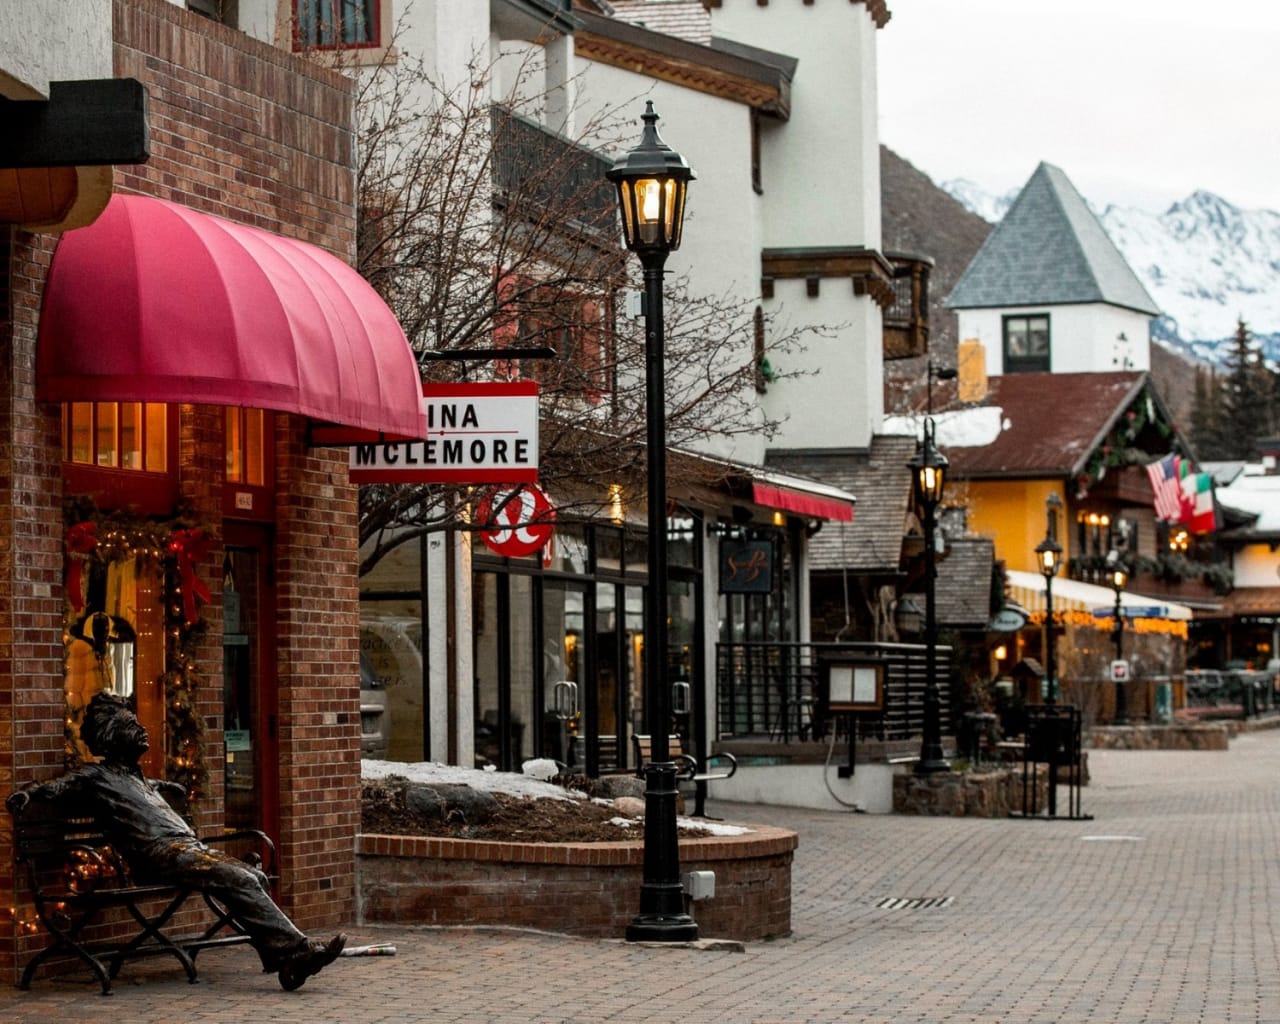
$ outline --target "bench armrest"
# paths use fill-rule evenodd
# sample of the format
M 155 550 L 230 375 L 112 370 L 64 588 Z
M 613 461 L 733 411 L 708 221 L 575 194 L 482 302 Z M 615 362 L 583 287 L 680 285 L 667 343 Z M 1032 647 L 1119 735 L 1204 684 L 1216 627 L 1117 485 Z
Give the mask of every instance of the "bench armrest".
M 257 866 L 268 876 L 274 876 L 276 872 L 276 850 L 273 842 L 266 833 L 256 829 L 240 829 L 200 837 L 200 842 L 210 845 L 224 844 L 240 841 L 250 841 L 255 848 L 243 858 L 247 860 L 250 855 L 256 854 L 260 862 Z
M 733 776 L 736 772 L 738 764 L 735 756 L 727 752 L 721 752 L 710 755 L 707 760 L 708 770 L 715 770 L 718 778 L 728 778 Z M 727 764 L 728 771 L 722 775 L 717 772 Z

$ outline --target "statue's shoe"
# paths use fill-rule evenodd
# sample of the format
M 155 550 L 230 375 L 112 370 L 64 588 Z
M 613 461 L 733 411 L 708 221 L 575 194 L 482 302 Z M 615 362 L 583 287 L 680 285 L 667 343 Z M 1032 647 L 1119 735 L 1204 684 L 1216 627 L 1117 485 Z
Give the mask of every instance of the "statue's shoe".
M 309 940 L 305 948 L 286 959 L 279 969 L 278 976 L 282 988 L 288 992 L 300 988 L 308 978 L 316 974 L 338 957 L 346 943 L 346 934 L 338 933 L 327 944 L 316 940 Z

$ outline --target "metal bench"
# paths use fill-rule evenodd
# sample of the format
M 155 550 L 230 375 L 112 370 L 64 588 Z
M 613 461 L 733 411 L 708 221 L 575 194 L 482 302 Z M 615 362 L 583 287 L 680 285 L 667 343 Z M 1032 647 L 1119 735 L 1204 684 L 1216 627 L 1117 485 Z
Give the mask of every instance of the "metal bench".
M 683 752 L 681 738 L 675 734 L 668 738 L 669 759 L 677 765 L 677 779 L 696 783 L 694 817 L 705 817 L 705 799 L 707 783 L 732 777 L 736 773 L 737 762 L 733 755 L 725 752 L 710 755 L 707 759 L 707 769 L 700 771 L 697 757 Z M 637 776 L 644 777 L 644 768 L 652 759 L 652 739 L 650 735 L 632 734 L 632 746 Z
M 128 867 L 91 816 L 70 817 L 46 802 L 34 800 L 14 816 L 14 843 L 17 863 L 25 865 L 27 880 L 38 917 L 50 940 L 26 965 L 19 986 L 27 990 L 39 965 L 55 958 L 78 958 L 96 975 L 105 997 L 125 960 L 154 955 L 172 955 L 181 963 L 191 983 L 198 981 L 195 959 L 200 950 L 249 942 L 249 936 L 210 895 L 197 890 L 169 884 L 134 884 Z M 252 848 L 242 858 L 273 877 L 276 853 L 270 838 L 258 830 L 238 830 L 200 839 L 208 845 L 241 842 Z M 128 940 L 88 942 L 81 935 L 92 924 L 103 920 L 112 908 L 123 908 L 139 928 Z M 201 932 L 175 937 L 165 930 L 190 897 L 199 894 L 213 918 Z

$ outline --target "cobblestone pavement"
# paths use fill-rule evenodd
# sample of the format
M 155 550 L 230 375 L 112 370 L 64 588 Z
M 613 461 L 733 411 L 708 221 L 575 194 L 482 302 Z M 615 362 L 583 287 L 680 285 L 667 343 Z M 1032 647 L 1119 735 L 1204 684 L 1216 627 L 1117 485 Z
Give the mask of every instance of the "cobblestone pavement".
M 127 965 L 113 997 L 104 1000 L 92 984 L 39 978 L 30 993 L 0 991 L 0 1021 L 128 1024 L 230 1022 L 410 1022 L 572 1024 L 667 1022 L 686 1024 L 814 1024 L 840 1021 L 1036 1024 L 1040 1022 L 1280 1022 L 1280 985 L 1273 907 L 1280 907 L 1280 730 L 1240 735 L 1226 752 L 1089 752 L 1093 783 L 1084 790 L 1083 809 L 1093 820 L 935 819 L 847 814 L 734 804 L 712 805 L 713 814 L 794 828 L 801 836 L 794 867 L 793 935 L 747 946 L 743 952 L 582 940 L 532 932 L 351 928 L 351 942 L 393 942 L 399 954 L 389 958 L 343 958 L 296 993 L 284 993 L 244 947 L 201 955 L 202 983 L 188 986 L 176 965 L 156 961 Z M 881 906 L 894 897 L 933 905 Z

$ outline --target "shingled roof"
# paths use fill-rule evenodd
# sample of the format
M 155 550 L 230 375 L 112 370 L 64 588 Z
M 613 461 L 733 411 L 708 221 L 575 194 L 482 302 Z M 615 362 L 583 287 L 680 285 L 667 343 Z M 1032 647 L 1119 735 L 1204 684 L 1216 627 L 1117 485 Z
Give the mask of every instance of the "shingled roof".
M 1064 172 L 1048 163 L 1041 163 L 995 230 L 988 237 L 953 289 L 945 304 L 953 309 L 1104 303 L 1156 316 L 1161 312 Z
M 1141 392 L 1149 376 L 1144 372 L 1128 371 L 1100 373 L 1019 373 L 990 378 L 985 406 L 999 408 L 1002 428 L 991 443 L 972 446 L 948 446 L 947 418 L 939 417 L 938 442 L 950 462 L 950 473 L 956 480 L 1009 477 L 1074 477 L 1084 470 L 1089 456 L 1103 441 L 1111 428 Z
M 855 494 L 859 502 L 852 523 L 827 522 L 809 543 L 810 571 L 846 570 L 857 573 L 890 573 L 898 571 L 909 506 L 912 477 L 907 465 L 915 451 L 915 437 L 900 435 L 874 435 L 869 450 L 862 453 L 771 452 L 766 460 L 768 466 L 805 474 Z
M 947 556 L 938 561 L 935 585 L 936 617 L 940 626 L 958 628 L 984 628 L 990 618 L 993 581 L 994 541 L 986 538 L 959 538 L 947 541 Z

